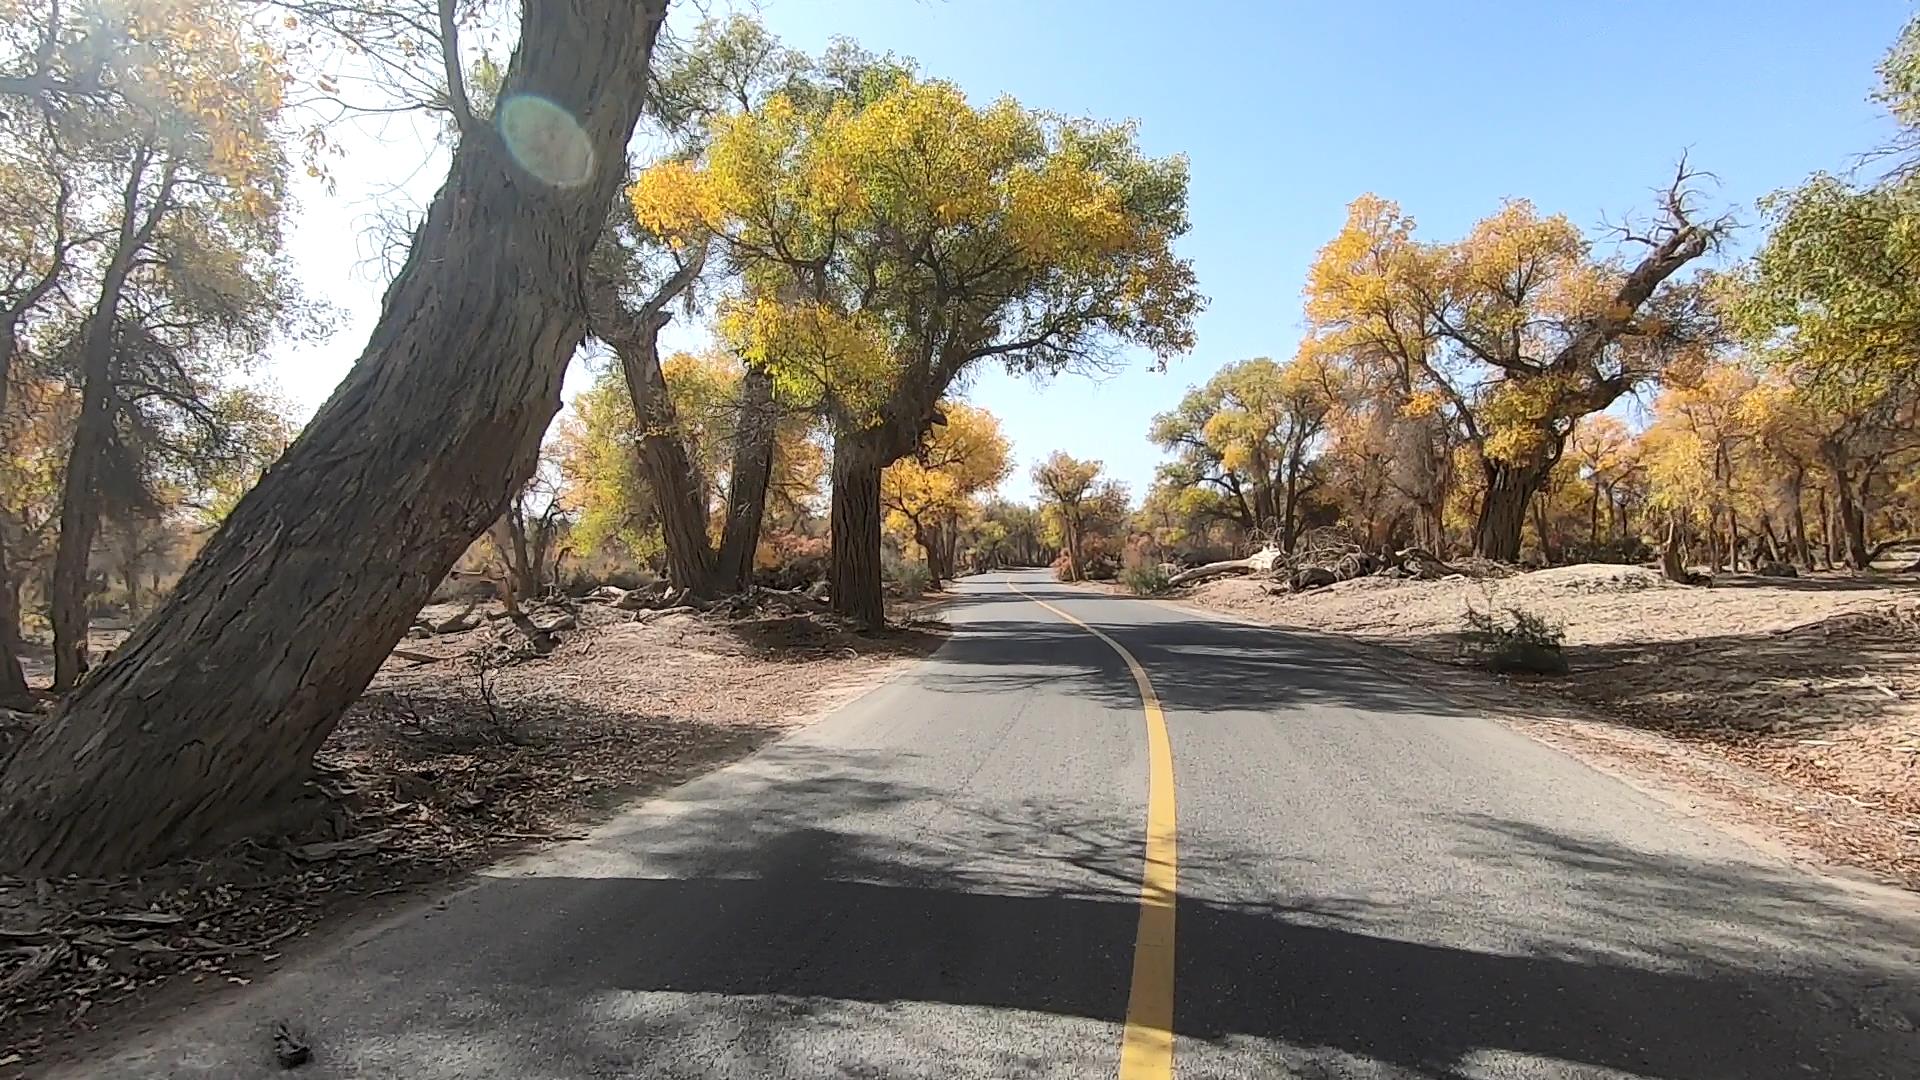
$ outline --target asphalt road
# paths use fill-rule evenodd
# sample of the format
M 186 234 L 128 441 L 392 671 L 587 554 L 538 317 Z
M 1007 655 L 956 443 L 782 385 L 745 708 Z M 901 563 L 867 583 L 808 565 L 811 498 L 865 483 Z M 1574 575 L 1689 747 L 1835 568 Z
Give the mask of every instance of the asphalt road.
M 1025 572 L 1016 584 L 1110 637 L 1106 642 L 991 576 L 964 583 L 949 613 L 956 635 L 933 659 L 798 735 L 625 814 L 587 840 L 494 871 L 446 900 L 392 920 L 166 1029 L 129 1039 L 126 1053 L 67 1076 L 275 1077 L 267 1029 L 278 1018 L 307 1029 L 317 1056 L 295 1076 L 441 1078 L 1116 1077 L 1131 993 L 1172 1002 L 1172 1075 L 1191 1077 L 1643 1077 L 1667 1080 L 1920 1076 L 1920 927 L 1903 905 L 1788 866 L 1496 723 L 1457 712 L 1370 662 L 1307 638 L 1208 619 L 1177 607 L 1072 590 Z M 1179 853 L 1173 966 L 1135 980 L 1151 761 L 1142 699 L 1115 643 L 1138 660 L 1164 707 Z M 1164 1062 L 1130 1062 L 1134 1077 L 1165 1076 Z

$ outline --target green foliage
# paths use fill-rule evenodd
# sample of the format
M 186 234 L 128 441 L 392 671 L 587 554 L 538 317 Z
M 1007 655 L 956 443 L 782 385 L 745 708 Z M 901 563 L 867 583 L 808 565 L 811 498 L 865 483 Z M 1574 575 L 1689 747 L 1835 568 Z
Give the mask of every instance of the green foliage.
M 1920 370 L 1920 291 L 1914 288 L 1913 268 L 1920 265 L 1920 178 L 1872 188 L 1859 188 L 1822 173 L 1797 188 L 1775 192 L 1759 202 L 1770 228 L 1766 241 L 1747 265 L 1718 281 L 1717 293 L 1736 331 L 1760 360 L 1777 369 L 1805 375 L 1826 402 L 1843 407 L 1861 405 L 1883 396 Z
M 1151 596 L 1164 592 L 1168 587 L 1169 577 L 1164 567 L 1158 564 L 1122 567 L 1119 576 L 1121 583 L 1133 594 L 1141 596 Z
M 1498 610 L 1483 611 L 1470 607 L 1463 613 L 1464 637 L 1468 647 L 1489 669 L 1498 672 L 1520 672 L 1538 674 L 1560 674 L 1566 672 L 1566 663 L 1561 651 L 1566 631 L 1563 624 L 1517 606 L 1508 606 Z
M 891 572 L 891 576 L 901 595 L 909 599 L 916 599 L 922 596 L 929 586 L 931 578 L 927 565 L 923 562 L 915 560 L 904 560 L 897 564 Z

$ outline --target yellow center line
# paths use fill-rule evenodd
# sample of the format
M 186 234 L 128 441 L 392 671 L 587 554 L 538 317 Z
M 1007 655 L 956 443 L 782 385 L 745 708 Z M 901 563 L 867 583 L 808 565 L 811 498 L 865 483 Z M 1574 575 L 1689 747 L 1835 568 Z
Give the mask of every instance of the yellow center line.
M 1176 873 L 1176 819 L 1171 747 L 1163 709 L 1143 665 L 1113 637 L 1063 610 L 1028 593 L 1008 579 L 1007 588 L 1102 641 L 1123 658 L 1140 692 L 1147 731 L 1149 765 L 1145 857 L 1140 894 L 1140 908 L 1118 1080 L 1167 1080 L 1172 1076 Z

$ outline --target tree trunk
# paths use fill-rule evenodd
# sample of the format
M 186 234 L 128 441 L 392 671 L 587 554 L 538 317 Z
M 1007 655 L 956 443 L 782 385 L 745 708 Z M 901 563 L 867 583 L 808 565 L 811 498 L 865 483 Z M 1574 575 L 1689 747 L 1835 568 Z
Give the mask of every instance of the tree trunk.
M 1519 558 L 1522 532 L 1530 501 L 1544 479 L 1545 470 L 1537 466 L 1516 466 L 1499 462 L 1491 462 L 1484 466 L 1487 483 L 1475 530 L 1474 553 L 1480 557 L 1503 562 L 1515 562 Z
M 657 336 L 667 319 L 663 313 L 645 318 L 632 336 L 609 339 L 619 359 L 639 428 L 638 449 L 641 465 L 658 503 L 670 582 L 696 596 L 708 596 L 714 591 L 715 556 L 708 530 L 708 509 L 705 490 L 678 430 L 677 417 L 666 386 L 658 355 Z
M 143 212 L 141 202 L 153 152 L 144 144 L 133 150 L 123 191 L 113 248 L 102 275 L 98 298 L 85 326 L 81 352 L 81 403 L 64 477 L 50 599 L 55 663 L 53 689 L 64 690 L 74 687 L 88 666 L 87 571 L 100 517 L 100 467 L 111 441 L 114 422 L 111 397 L 117 317 L 127 278 L 135 257 L 150 243 L 161 221 L 170 212 L 174 169 L 168 164 L 158 190 Z
M 1295 525 L 1297 514 L 1298 483 L 1300 468 L 1298 459 L 1291 456 L 1286 471 L 1280 547 L 1283 552 L 1291 554 L 1295 545 Z
M 1537 498 L 1531 501 L 1530 516 L 1540 547 L 1542 559 L 1547 565 L 1553 565 L 1558 561 L 1553 550 L 1548 534 L 1548 526 L 1546 512 L 1546 500 Z
M 1845 546 L 1845 561 L 1848 566 L 1857 571 L 1869 569 L 1871 565 L 1871 553 L 1867 543 L 1865 514 L 1849 483 L 1836 479 L 1836 512 Z
M 624 174 L 624 151 L 639 113 L 665 0 L 528 0 L 500 100 L 503 115 L 523 101 L 530 138 L 511 151 L 493 126 L 468 124 L 361 359 L 280 461 L 243 497 L 164 603 L 15 755 L 0 782 L 0 865 L 29 874 L 106 873 L 146 864 L 221 835 L 264 824 L 262 813 L 306 779 L 313 754 L 395 645 L 440 580 L 534 471 L 541 437 L 559 406 L 562 375 L 585 333 L 582 272 Z
M 0 522 L 0 706 L 29 706 L 33 701 L 19 658 L 23 644 L 20 626 L 19 583 L 11 570 L 7 557 L 10 539 L 7 535 L 4 522 Z
M 64 476 L 49 600 L 53 635 L 54 666 L 53 689 L 60 692 L 74 688 L 87 668 L 89 620 L 87 605 L 88 567 L 99 524 L 100 467 L 110 441 L 114 422 L 110 394 L 114 318 L 126 273 L 125 264 L 109 268 L 96 309 L 89 318 L 82 354 L 81 402 Z
M 1728 534 L 1728 547 L 1730 570 L 1735 573 L 1740 572 L 1740 535 L 1736 510 L 1730 506 L 1726 510 Z
M 1661 551 L 1660 564 L 1663 576 L 1669 580 L 1684 584 L 1690 583 L 1689 575 L 1683 558 L 1681 532 L 1677 515 L 1669 515 L 1667 536 Z
M 5 519 L 0 516 L 0 706 L 28 706 L 33 702 L 19 658 L 23 649 L 19 605 L 19 584 L 12 572 L 9 561 L 12 540 Z M 10 388 L 11 366 L 17 347 L 18 313 L 11 313 L 0 325 L 0 426 L 6 421 Z M 0 443 L 0 454 L 8 448 Z
M 880 551 L 881 547 L 880 474 L 885 465 L 873 433 L 864 432 L 854 435 L 840 435 L 835 438 L 831 471 L 830 521 L 831 541 L 830 583 L 832 611 L 858 620 L 870 628 L 881 628 L 885 623 Z
M 944 581 L 939 550 L 939 540 L 932 530 L 922 526 L 917 520 L 913 524 L 915 541 L 922 549 L 928 574 L 928 586 L 930 591 L 941 591 Z
M 1835 532 L 1833 528 L 1833 521 L 1825 487 L 1821 486 L 1817 494 L 1818 513 L 1821 527 L 1821 559 L 1825 570 L 1830 571 L 1835 569 L 1833 557 Z
M 1079 523 L 1073 511 L 1063 511 L 1063 530 L 1068 562 L 1068 581 L 1078 582 L 1085 579 L 1085 571 L 1082 553 Z
M 1808 541 L 1803 503 L 1804 476 L 1797 474 L 1792 477 L 1789 492 L 1789 518 L 1787 523 L 1789 552 L 1791 559 L 1811 572 L 1816 568 L 1810 545 Z
M 773 380 L 767 372 L 750 366 L 741 380 L 741 420 L 737 427 L 729 477 L 727 513 L 717 571 L 717 587 L 728 590 L 743 590 L 751 584 L 754 561 L 762 529 L 766 500 L 773 470 L 778 412 L 773 395 Z

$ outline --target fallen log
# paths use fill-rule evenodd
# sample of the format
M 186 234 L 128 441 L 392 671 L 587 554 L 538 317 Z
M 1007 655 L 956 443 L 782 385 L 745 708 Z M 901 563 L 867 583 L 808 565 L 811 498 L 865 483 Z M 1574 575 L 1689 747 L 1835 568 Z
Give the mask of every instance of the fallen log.
M 1190 569 L 1175 575 L 1166 583 L 1171 587 L 1224 575 L 1238 573 L 1264 573 L 1271 572 L 1282 555 L 1278 549 L 1266 548 L 1242 559 L 1219 561 Z

